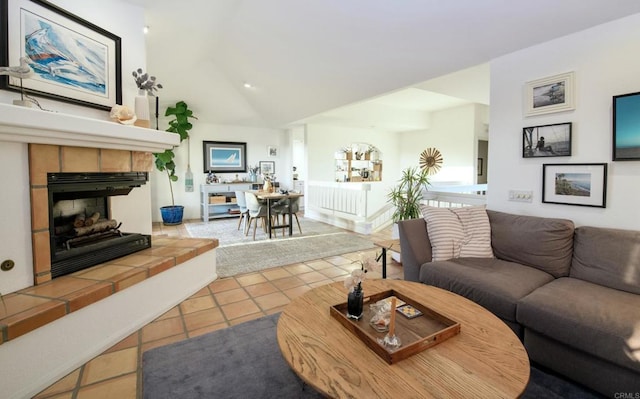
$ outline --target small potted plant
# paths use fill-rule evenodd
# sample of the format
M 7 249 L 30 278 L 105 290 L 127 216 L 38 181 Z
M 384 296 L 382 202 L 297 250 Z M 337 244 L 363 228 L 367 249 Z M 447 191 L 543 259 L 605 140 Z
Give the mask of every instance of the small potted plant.
M 161 153 L 154 153 L 156 168 L 162 172 L 166 172 L 168 177 L 171 196 L 172 205 L 168 206 L 164 206 L 160 208 L 164 225 L 177 225 L 182 223 L 184 206 L 180 205 L 175 205 L 174 192 L 173 194 L 172 183 L 178 180 L 176 173 L 176 169 L 174 148 L 168 149 Z M 165 131 L 180 134 L 180 142 L 189 138 L 189 131 L 193 126 L 189 120 L 190 118 L 197 119 L 184 101 L 178 101 L 175 106 L 166 108 L 165 116 L 172 116 L 175 118 L 169 121 L 169 128 Z

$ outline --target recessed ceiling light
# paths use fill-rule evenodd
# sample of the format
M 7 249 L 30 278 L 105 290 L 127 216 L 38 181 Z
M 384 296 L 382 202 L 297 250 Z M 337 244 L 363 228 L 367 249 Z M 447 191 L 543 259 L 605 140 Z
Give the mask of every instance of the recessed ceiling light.
M 144 26 L 143 31 L 144 34 L 147 34 L 149 31 L 149 26 Z
M 253 85 L 247 82 L 246 81 L 243 85 L 244 87 L 248 89 L 253 88 Z

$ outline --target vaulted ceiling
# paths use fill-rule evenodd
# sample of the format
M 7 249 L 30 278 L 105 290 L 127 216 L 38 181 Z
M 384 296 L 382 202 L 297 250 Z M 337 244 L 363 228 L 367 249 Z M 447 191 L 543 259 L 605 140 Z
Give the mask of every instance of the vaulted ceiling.
M 488 101 L 488 82 L 468 82 L 469 86 L 485 87 L 486 94 L 465 93 L 462 77 L 481 76 L 488 80 L 488 66 L 468 69 L 511 52 L 635 13 L 640 12 L 640 1 L 633 0 L 290 0 L 124 0 L 144 7 L 149 32 L 147 36 L 147 66 L 176 98 L 186 99 L 202 120 L 213 123 L 254 126 L 282 127 L 312 117 L 317 121 L 337 121 L 368 114 L 374 116 L 384 112 L 411 113 L 438 97 L 453 104 Z M 457 86 L 452 94 L 446 83 Z M 447 75 L 459 70 L 468 70 L 459 74 Z M 355 108 L 339 109 L 353 103 Z

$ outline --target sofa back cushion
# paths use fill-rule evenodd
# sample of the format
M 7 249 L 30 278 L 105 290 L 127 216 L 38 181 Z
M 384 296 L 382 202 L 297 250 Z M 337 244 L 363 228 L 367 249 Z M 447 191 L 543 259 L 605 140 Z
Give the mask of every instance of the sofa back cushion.
M 472 206 L 453 208 L 445 208 L 422 206 L 421 211 L 426 222 L 427 231 L 432 248 L 432 261 L 438 261 L 461 257 L 494 258 L 491 246 L 491 239 L 490 226 L 485 207 L 486 206 Z
M 573 277 L 608 287 L 640 295 L 640 231 L 625 230 L 582 226 L 575 230 L 573 259 L 570 274 Z
M 574 224 L 571 220 L 518 215 L 488 210 L 487 211 L 491 227 L 491 239 L 494 255 L 500 259 L 516 262 L 542 270 L 557 278 L 569 275 L 573 249 Z

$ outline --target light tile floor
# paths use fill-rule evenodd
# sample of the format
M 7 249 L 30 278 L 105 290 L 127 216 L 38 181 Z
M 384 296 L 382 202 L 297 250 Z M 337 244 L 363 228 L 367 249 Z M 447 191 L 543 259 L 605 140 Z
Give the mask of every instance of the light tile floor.
M 352 263 L 360 257 L 359 252 L 315 260 L 216 280 L 164 314 L 90 361 L 83 365 L 36 396 L 39 399 L 116 399 L 142 398 L 142 374 L 141 363 L 142 355 L 146 350 L 217 330 L 281 311 L 292 299 L 317 286 L 343 280 L 358 264 Z M 165 226 L 155 223 L 153 234 L 166 234 L 170 236 L 189 236 L 184 224 L 177 226 Z M 388 252 L 387 278 L 402 278 L 402 266 L 391 259 Z M 366 237 L 374 241 L 388 240 L 391 236 L 390 228 Z M 381 265 L 368 272 L 367 278 L 381 278 Z M 375 257 L 376 250 L 366 251 L 366 256 Z

